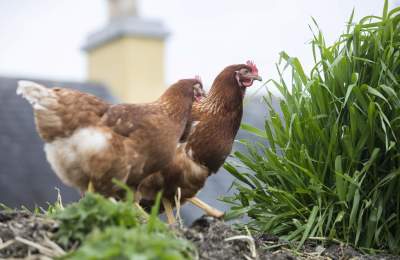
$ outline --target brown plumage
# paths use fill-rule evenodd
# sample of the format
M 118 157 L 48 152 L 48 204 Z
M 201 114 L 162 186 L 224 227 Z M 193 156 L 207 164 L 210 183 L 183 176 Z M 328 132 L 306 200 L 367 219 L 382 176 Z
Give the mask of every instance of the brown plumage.
M 182 202 L 195 196 L 199 190 L 203 187 L 208 176 L 216 172 L 220 168 L 231 151 L 234 139 L 239 128 L 242 117 L 243 109 L 243 98 L 247 87 L 251 86 L 254 80 L 261 80 L 258 74 L 258 70 L 253 63 L 248 62 L 247 64 L 232 65 L 225 68 L 216 78 L 207 97 L 200 103 L 193 105 L 192 110 L 192 119 L 194 122 L 198 121 L 197 125 L 193 128 L 188 136 L 187 142 L 180 145 L 177 150 L 173 161 L 160 171 L 147 177 L 139 186 L 138 193 L 141 197 L 143 206 L 147 207 L 151 205 L 157 192 L 163 190 L 163 194 L 164 198 L 172 202 L 178 187 L 181 187 L 181 196 Z
M 47 88 L 33 82 L 20 81 L 17 91 L 32 104 L 38 133 L 45 142 L 45 150 L 47 158 L 53 169 L 60 179 L 66 184 L 77 188 L 82 192 L 86 191 L 90 182 L 95 191 L 107 196 L 115 195 L 118 189 L 112 182 L 112 177 L 124 182 L 128 181 L 130 185 L 135 186 L 149 174 L 160 169 L 164 165 L 171 161 L 191 113 L 191 109 L 194 99 L 203 94 L 201 83 L 198 79 L 187 79 L 179 81 L 167 89 L 163 95 L 155 102 L 143 104 L 122 104 L 112 105 L 94 96 L 74 90 L 63 88 Z

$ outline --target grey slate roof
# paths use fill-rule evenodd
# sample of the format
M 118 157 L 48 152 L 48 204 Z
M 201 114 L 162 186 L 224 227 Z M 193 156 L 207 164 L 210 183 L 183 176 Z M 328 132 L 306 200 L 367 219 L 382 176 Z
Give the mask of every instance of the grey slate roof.
M 45 158 L 45 154 L 43 150 L 43 143 L 36 132 L 33 117 L 32 109 L 29 103 L 21 97 L 16 95 L 17 78 L 10 78 L 0 77 L 0 202 L 11 207 L 19 207 L 22 205 L 31 208 L 35 205 L 45 206 L 47 202 L 53 202 L 56 197 L 56 191 L 53 187 L 59 187 L 62 193 L 64 201 L 70 201 L 75 200 L 80 197 L 76 191 L 63 185 L 52 171 Z M 92 83 L 66 82 L 31 79 L 34 81 L 49 86 L 56 86 L 73 88 L 93 94 L 111 102 L 115 101 L 114 99 L 103 85 Z

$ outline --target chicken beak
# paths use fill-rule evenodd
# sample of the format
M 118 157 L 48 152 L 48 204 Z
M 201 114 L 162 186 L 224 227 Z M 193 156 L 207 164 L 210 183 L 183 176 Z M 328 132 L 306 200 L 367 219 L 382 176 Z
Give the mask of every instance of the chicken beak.
M 252 76 L 253 80 L 255 80 L 262 81 L 262 77 L 258 75 L 254 75 Z

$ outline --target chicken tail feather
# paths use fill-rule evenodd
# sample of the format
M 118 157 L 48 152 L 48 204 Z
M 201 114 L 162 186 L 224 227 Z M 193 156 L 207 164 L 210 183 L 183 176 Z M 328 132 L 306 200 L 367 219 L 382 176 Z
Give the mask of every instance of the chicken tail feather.
M 34 111 L 34 115 L 37 128 L 39 134 L 43 139 L 47 141 L 51 141 L 55 137 L 64 134 L 62 120 L 57 112 L 59 108 L 58 98 L 55 91 L 52 89 L 31 81 L 26 81 L 22 80 L 18 81 L 18 85 L 16 93 L 26 99 L 32 106 Z
M 17 94 L 20 95 L 30 102 L 34 109 L 41 110 L 41 109 L 45 109 L 55 101 L 55 95 L 52 89 L 47 88 L 44 86 L 37 83 L 31 81 L 21 80 L 19 81 L 18 82 L 18 87 L 16 91 Z

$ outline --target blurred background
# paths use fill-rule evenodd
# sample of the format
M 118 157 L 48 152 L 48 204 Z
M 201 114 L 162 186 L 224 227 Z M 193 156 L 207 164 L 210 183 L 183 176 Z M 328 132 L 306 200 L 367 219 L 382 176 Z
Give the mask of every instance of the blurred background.
M 55 177 L 46 161 L 42 143 L 35 131 L 31 107 L 23 100 L 15 95 L 16 83 L 18 79 L 32 79 L 50 86 L 69 87 L 92 93 L 112 102 L 146 102 L 157 98 L 168 85 L 181 78 L 200 75 L 206 88 L 210 87 L 215 76 L 227 65 L 244 62 L 249 59 L 255 60 L 263 79 L 276 77 L 275 65 L 280 51 L 285 50 L 289 55 L 299 57 L 306 69 L 312 67 L 312 55 L 308 43 L 312 36 L 309 25 L 314 17 L 330 43 L 344 30 L 353 7 L 356 19 L 363 16 L 374 14 L 382 8 L 383 0 L 338 0 L 330 1 L 308 0 L 251 0 L 247 1 L 233 0 L 205 0 L 201 1 L 187 0 L 57 0 L 0 0 L 0 203 L 13 207 L 24 205 L 28 207 L 43 206 L 56 199 L 56 187 L 60 188 L 64 202 L 74 201 L 80 197 L 76 191 L 66 187 Z M 209 178 L 204 190 L 200 192 L 200 198 L 224 211 L 227 207 L 216 199 L 228 193 L 233 179 L 222 169 L 218 174 Z M 244 122 L 262 127 L 266 113 L 262 101 L 265 86 L 255 83 L 246 97 Z M 199 210 L 185 205 L 182 214 L 188 222 L 202 214 Z M 390 1 L 391 6 L 400 6 L 400 1 Z M 238 138 L 249 137 L 244 133 L 240 132 Z

